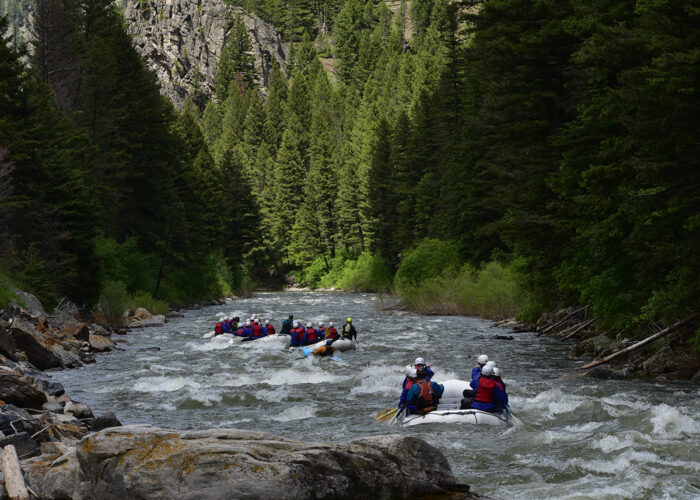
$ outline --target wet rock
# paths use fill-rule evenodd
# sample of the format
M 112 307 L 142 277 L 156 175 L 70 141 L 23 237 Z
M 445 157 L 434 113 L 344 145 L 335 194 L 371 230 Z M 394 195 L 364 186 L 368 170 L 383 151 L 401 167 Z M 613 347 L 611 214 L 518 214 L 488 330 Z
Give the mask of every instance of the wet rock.
M 576 357 L 589 356 L 593 357 L 598 356 L 607 351 L 611 351 L 615 349 L 617 345 L 615 340 L 603 334 L 585 340 L 573 346 L 569 353 L 569 357 Z
M 171 311 L 166 314 L 166 318 L 177 318 L 184 317 L 184 314 L 181 313 L 176 311 Z
M 161 349 L 160 347 L 155 346 L 151 347 L 143 348 L 142 351 L 160 351 Z
M 495 338 L 499 340 L 514 340 L 514 337 L 512 336 L 497 335 Z
M 104 352 L 113 350 L 117 347 L 109 338 L 99 335 L 89 335 L 89 341 L 90 347 L 94 350 L 98 352 Z
M 118 427 L 122 426 L 121 422 L 118 419 L 115 414 L 110 412 L 104 415 L 97 417 L 93 421 L 90 426 L 91 430 L 96 432 L 110 427 Z
M 9 445 L 14 445 L 18 456 L 20 460 L 29 457 L 39 455 L 41 451 L 39 443 L 30 437 L 30 435 L 26 432 L 20 432 L 20 433 L 9 435 L 11 436 L 0 437 L 0 448 Z
M 59 413 L 57 414 L 63 413 L 65 405 L 65 403 L 56 401 L 49 401 L 43 405 L 43 409 L 46 411 L 53 413 Z
M 134 328 L 155 327 L 164 325 L 168 321 L 164 315 L 157 315 L 150 318 L 141 320 L 130 321 L 129 326 L 130 328 Z
M 444 456 L 439 450 L 416 438 L 393 435 L 357 439 L 345 444 L 303 443 L 257 432 L 236 430 L 174 431 L 142 426 L 128 426 L 107 429 L 86 437 L 79 442 L 73 455 L 70 451 L 48 464 L 30 460 L 25 468 L 30 484 L 42 498 L 76 497 L 110 499 L 155 498 L 231 498 L 233 491 L 237 498 L 414 498 L 432 495 L 446 497 L 469 488 L 457 483 Z
M 72 415 L 79 419 L 84 418 L 93 418 L 94 416 L 92 411 L 88 405 L 74 402 L 69 400 L 64 407 L 64 413 Z
M 34 379 L 31 377 L 25 377 L 3 372 L 0 372 L 0 400 L 23 408 L 32 408 L 39 409 L 47 400 L 46 395 L 35 387 L 33 383 Z
M 31 434 L 35 433 L 34 419 L 26 410 L 17 407 L 11 404 L 0 405 L 0 431 L 7 435 L 25 431 Z
M 89 341 L 90 333 L 90 331 L 87 325 L 82 325 L 82 327 L 74 334 L 75 338 L 81 341 Z
M 65 393 L 65 390 L 61 383 L 55 382 L 50 382 L 47 380 L 38 378 L 34 380 L 34 384 L 36 388 L 52 396 L 57 397 Z
M 9 358 L 12 359 L 14 355 L 15 351 L 14 343 L 10 334 L 9 330 L 10 326 L 9 322 L 2 320 L 0 323 L 0 354 Z

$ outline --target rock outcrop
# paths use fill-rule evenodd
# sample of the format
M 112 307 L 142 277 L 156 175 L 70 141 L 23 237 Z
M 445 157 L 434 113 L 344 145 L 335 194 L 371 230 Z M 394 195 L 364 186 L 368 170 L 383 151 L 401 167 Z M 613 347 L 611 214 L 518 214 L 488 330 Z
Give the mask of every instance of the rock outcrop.
M 254 15 L 247 14 L 242 8 L 229 6 L 220 0 L 127 0 L 124 15 L 136 50 L 144 57 L 150 69 L 154 71 L 160 83 L 162 93 L 168 97 L 178 109 L 182 109 L 185 98 L 190 95 L 199 105 L 205 104 L 213 95 L 215 77 L 219 59 L 225 42 L 233 15 L 240 14 L 249 32 L 254 55 L 257 83 L 265 95 L 269 74 L 273 60 L 285 71 L 288 49 L 282 42 L 281 37 L 274 27 Z
M 259 432 L 235 430 L 178 431 L 135 425 L 108 429 L 85 437 L 74 446 L 23 461 L 23 468 L 33 489 L 43 498 L 98 498 L 102 499 L 163 498 L 312 498 L 316 499 L 415 498 L 430 496 L 472 498 L 467 495 L 468 486 L 458 484 L 451 472 L 447 460 L 441 452 L 420 439 L 395 435 L 360 438 L 344 444 L 303 443 Z

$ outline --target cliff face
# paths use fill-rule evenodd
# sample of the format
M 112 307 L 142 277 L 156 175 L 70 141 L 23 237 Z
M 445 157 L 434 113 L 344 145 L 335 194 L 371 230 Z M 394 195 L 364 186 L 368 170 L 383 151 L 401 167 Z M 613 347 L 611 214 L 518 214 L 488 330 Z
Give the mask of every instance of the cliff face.
M 218 0 L 128 0 L 125 4 L 124 16 L 135 47 L 158 77 L 163 93 L 181 110 L 186 97 L 190 96 L 201 106 L 212 97 L 218 61 L 225 42 L 230 21 L 235 14 L 240 14 L 249 32 L 254 55 L 257 81 L 264 95 L 267 90 L 268 77 L 273 59 L 285 72 L 288 51 L 274 27 L 256 16 L 247 14 L 243 9 L 229 6 Z

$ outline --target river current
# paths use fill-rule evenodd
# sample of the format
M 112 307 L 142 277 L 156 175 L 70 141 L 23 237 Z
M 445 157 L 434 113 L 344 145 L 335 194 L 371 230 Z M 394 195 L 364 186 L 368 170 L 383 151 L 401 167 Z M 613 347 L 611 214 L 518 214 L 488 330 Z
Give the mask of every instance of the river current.
M 187 429 L 226 427 L 256 430 L 305 441 L 347 441 L 361 436 L 396 433 L 420 437 L 440 449 L 447 457 L 456 476 L 475 491 L 501 499 L 619 499 L 700 499 L 700 390 L 696 384 L 650 380 L 608 381 L 570 376 L 584 361 L 566 359 L 570 344 L 531 333 L 512 334 L 478 318 L 425 316 L 401 312 L 383 313 L 376 295 L 326 292 L 259 293 L 251 298 L 184 312 L 184 317 L 171 319 L 164 327 L 130 330 L 122 350 L 99 356 L 96 364 L 52 374 L 76 400 L 89 404 L 97 415 L 112 410 L 123 423 L 146 423 L 168 428 Z M 422 425 L 405 428 L 374 422 L 377 410 L 397 405 L 404 367 L 420 355 L 435 370 L 434 380 L 468 379 L 477 356 L 483 352 L 496 361 L 507 387 L 512 410 L 525 424 L 505 428 L 468 425 Z M 346 317 L 351 316 L 358 332 L 359 350 L 338 353 L 344 362 L 303 357 L 301 352 L 289 352 L 279 343 L 250 342 L 232 345 L 221 339 L 202 339 L 220 316 L 247 318 L 254 313 L 273 322 L 278 331 L 288 313 L 305 322 L 334 321 L 339 331 Z M 514 340 L 498 340 L 496 335 L 512 335 Z

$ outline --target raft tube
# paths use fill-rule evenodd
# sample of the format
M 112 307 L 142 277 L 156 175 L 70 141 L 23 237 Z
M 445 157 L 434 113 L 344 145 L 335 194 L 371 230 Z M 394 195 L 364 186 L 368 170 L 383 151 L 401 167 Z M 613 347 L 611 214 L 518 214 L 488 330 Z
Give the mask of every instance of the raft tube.
M 356 349 L 356 344 L 352 340 L 346 339 L 340 339 L 331 344 L 335 351 L 340 352 Z M 312 351 L 316 349 L 321 347 L 326 344 L 327 340 L 323 340 L 316 343 L 312 344 L 308 346 Z
M 511 418 L 504 413 L 491 413 L 475 409 L 460 409 L 461 401 L 463 397 L 463 391 L 471 388 L 468 382 L 460 380 L 448 380 L 440 383 L 445 387 L 445 389 L 436 410 L 425 415 L 421 415 L 405 414 L 402 421 L 402 426 L 409 426 L 432 423 L 465 424 L 489 425 L 493 426 L 506 425 L 512 423 Z

